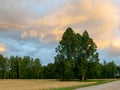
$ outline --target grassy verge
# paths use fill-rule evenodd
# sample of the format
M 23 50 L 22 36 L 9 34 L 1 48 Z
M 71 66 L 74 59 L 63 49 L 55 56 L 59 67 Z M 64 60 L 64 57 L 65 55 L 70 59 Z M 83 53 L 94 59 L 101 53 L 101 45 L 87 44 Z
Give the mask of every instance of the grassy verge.
M 91 83 L 86 85 L 74 86 L 61 88 L 53 89 L 51 90 L 72 90 L 77 88 L 90 86 L 103 84 L 106 83 L 116 81 L 116 79 L 90 79 L 92 80 L 88 80 L 84 82 L 94 82 L 96 83 Z

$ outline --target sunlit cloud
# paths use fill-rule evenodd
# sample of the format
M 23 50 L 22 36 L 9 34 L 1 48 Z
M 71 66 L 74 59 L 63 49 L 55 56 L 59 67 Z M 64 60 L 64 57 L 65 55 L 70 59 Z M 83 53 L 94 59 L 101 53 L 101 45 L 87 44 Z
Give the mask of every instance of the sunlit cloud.
M 0 44 L 0 52 L 2 53 L 6 51 L 6 48 L 4 44 Z
M 113 41 L 112 45 L 115 47 L 116 47 L 120 48 L 120 39 L 117 39 Z
M 78 32 L 82 33 L 83 30 L 81 29 L 87 29 L 88 31 L 92 36 L 95 40 L 99 48 L 104 48 L 108 47 L 112 39 L 115 34 L 112 33 L 119 27 L 119 21 L 120 23 L 119 15 L 118 17 L 119 12 L 118 8 L 111 2 L 113 1 L 106 1 L 100 0 L 102 1 L 88 0 L 76 0 L 76 2 L 72 1 L 66 5 L 66 6 L 59 10 L 54 12 L 55 13 L 50 13 L 49 16 L 44 17 L 43 19 L 37 20 L 37 24 L 40 25 L 47 26 L 50 28 L 46 28 L 45 31 L 48 29 L 52 31 L 52 33 L 50 32 L 51 34 L 55 34 L 57 39 L 54 40 L 58 40 L 57 41 L 61 39 L 61 36 L 67 27 L 68 26 L 73 26 L 73 28 L 77 29 Z M 44 27 L 40 27 L 43 28 L 44 30 Z M 57 27 L 57 31 L 56 30 Z M 55 33 L 57 32 L 57 34 Z M 88 7 L 85 7 L 86 6 Z M 52 27 L 49 27 L 50 26 Z M 83 27 L 85 28 L 82 28 Z

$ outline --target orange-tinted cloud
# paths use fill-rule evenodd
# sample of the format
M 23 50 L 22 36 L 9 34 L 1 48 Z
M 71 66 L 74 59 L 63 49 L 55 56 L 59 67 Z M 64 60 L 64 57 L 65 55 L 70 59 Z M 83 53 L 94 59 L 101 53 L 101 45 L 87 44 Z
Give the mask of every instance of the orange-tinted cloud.
M 21 30 L 21 38 L 23 39 L 27 37 L 37 38 L 41 42 L 55 43 L 59 41 L 66 28 L 70 26 L 71 27 L 77 32 L 81 33 L 85 30 L 87 30 L 96 43 L 98 47 L 98 49 L 105 49 L 110 47 L 119 49 L 120 45 L 118 38 L 120 38 L 120 31 L 119 33 L 120 27 L 119 28 L 120 20 L 120 13 L 119 9 L 120 7 L 116 5 L 118 4 L 113 3 L 113 0 L 64 0 L 49 0 L 51 1 L 43 0 L 25 0 L 28 1 L 27 3 L 23 0 L 19 0 L 19 2 L 14 0 L 3 0 L 0 4 L 0 13 L 1 11 L 0 18 L 0 28 L 10 29 L 17 30 Z M 33 9 L 36 7 L 41 6 L 42 6 L 41 3 L 43 3 L 44 8 L 40 8 L 39 13 Z M 64 2 L 64 4 L 61 4 L 57 2 Z M 58 8 L 53 8 L 54 4 Z M 5 1 L 9 1 L 8 2 L 7 5 Z M 47 10 L 43 10 L 47 8 Z M 110 50 L 113 51 L 113 49 Z
M 64 30 L 65 30 L 66 26 L 73 26 L 73 30 L 75 28 L 77 32 L 83 33 L 82 32 L 83 30 L 81 29 L 85 29 L 88 30 L 88 31 L 95 41 L 96 42 L 99 49 L 101 48 L 103 49 L 109 47 L 110 43 L 114 41 L 115 38 L 117 38 L 115 32 L 119 26 L 120 21 L 120 17 L 118 16 L 120 13 L 117 6 L 114 5 L 112 1 L 108 0 L 104 1 L 105 0 L 96 0 L 98 1 L 92 0 L 75 0 L 77 1 L 72 1 L 72 2 L 67 4 L 65 7 L 61 8 L 57 11 L 52 14 L 51 14 L 42 20 L 41 21 L 39 24 L 43 22 L 45 22 L 46 25 L 55 26 L 58 28 L 57 31 L 57 36 L 55 33 L 51 33 L 56 35 L 57 40 L 60 40 L 60 37 Z M 53 31 L 56 30 L 56 28 L 55 27 Z M 82 28 L 83 27 L 85 28 Z
M 4 44 L 0 44 L 0 52 L 2 53 L 6 51 L 5 45 Z

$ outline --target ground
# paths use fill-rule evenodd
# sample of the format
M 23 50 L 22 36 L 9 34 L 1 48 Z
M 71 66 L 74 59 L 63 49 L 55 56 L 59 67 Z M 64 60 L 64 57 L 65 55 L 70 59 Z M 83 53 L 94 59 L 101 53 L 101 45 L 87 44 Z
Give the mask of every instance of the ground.
M 75 90 L 120 90 L 120 81 L 114 81 L 116 82 L 112 82 L 104 84 L 93 86 L 80 88 Z
M 58 80 L 42 80 L 44 79 L 40 80 L 42 79 L 38 80 L 40 79 L 36 80 L 38 79 L 34 80 L 32 79 L 28 80 L 30 79 L 26 80 L 28 79 L 24 80 L 12 79 L 14 80 L 10 79 L 6 80 L 8 79 L 3 80 L 5 79 L 1 80 L 0 81 L 0 90 L 44 90 L 42 89 L 47 90 L 45 89 L 59 88 L 64 87 L 77 86 L 90 84 L 92 82 L 86 82 L 72 81 L 66 81 L 62 82 Z

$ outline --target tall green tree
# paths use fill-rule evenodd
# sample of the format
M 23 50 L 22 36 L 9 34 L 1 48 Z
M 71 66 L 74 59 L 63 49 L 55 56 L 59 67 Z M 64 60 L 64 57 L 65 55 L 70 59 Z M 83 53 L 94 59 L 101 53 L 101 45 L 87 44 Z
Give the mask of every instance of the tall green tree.
M 69 62 L 73 62 L 73 61 L 75 57 L 75 51 L 77 42 L 76 44 L 76 39 L 75 32 L 71 29 L 73 28 L 68 27 L 70 28 L 67 28 L 62 37 L 62 39 L 59 44 L 57 48 L 56 49 L 57 54 L 55 58 L 58 65 L 59 67 L 60 65 L 59 70 L 60 71 L 63 73 L 60 73 L 62 79 L 70 79 L 71 78 L 73 74 L 73 69 L 72 71 L 74 64 L 75 63 L 71 63 Z
M 96 47 L 96 45 L 92 39 L 92 37 L 91 39 L 87 31 L 85 31 L 84 33 L 83 31 L 82 37 L 80 34 L 76 34 L 77 40 L 77 44 L 78 42 L 77 46 L 78 45 L 76 49 L 77 50 L 76 59 L 76 64 L 78 72 L 78 75 L 81 80 L 84 81 L 85 78 L 87 74 L 88 64 L 88 63 L 91 58 L 93 59 L 95 58 L 93 58 L 96 52 L 97 45 Z

